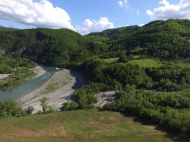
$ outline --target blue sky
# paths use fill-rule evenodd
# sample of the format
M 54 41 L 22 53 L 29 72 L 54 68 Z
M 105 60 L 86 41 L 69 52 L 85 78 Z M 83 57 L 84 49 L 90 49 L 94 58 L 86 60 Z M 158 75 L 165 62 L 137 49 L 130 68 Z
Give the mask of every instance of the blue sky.
M 109 28 L 113 28 L 122 27 L 128 25 L 142 25 L 154 20 L 165 20 L 173 18 L 175 19 L 178 18 L 183 19 L 187 18 L 190 19 L 190 0 L 0 0 L 0 24 L 7 27 L 26 28 L 34 28 L 38 27 L 53 28 L 68 28 L 73 30 L 82 34 L 87 34 L 90 32 L 95 32 L 104 30 Z

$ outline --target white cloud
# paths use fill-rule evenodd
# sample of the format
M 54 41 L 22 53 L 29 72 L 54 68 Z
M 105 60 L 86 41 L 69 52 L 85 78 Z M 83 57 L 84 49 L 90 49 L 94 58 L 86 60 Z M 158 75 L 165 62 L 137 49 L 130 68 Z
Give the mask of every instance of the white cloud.
M 99 32 L 106 29 L 114 28 L 114 27 L 113 23 L 109 22 L 109 19 L 106 17 L 100 17 L 100 19 L 98 21 L 94 20 L 87 19 L 84 21 L 82 26 L 77 25 L 74 29 L 75 31 L 80 33 L 84 35 L 85 34 L 87 34 L 91 32 Z
M 148 10 L 146 10 L 146 12 L 151 18 L 152 19 L 154 15 L 154 13 L 152 11 Z
M 139 24 L 138 26 L 142 27 L 143 26 L 146 24 Z
M 118 1 L 119 6 L 122 7 L 124 5 L 122 1 Z
M 118 3 L 120 7 L 126 6 L 127 7 L 128 7 L 127 3 L 128 5 L 128 0 L 118 0 Z
M 146 13 L 153 19 L 160 19 L 165 20 L 174 18 L 173 19 L 179 18 L 177 19 L 186 19 L 184 18 L 190 19 L 190 0 L 180 0 L 180 3 L 176 5 L 171 4 L 166 0 L 161 0 L 159 3 L 161 6 L 157 8 L 156 7 L 153 11 L 147 10 Z
M 47 0 L 40 0 L 36 1 L 28 0 L 0 0 L 0 19 L 12 21 L 14 22 L 23 24 L 35 27 L 39 27 L 56 28 L 66 28 L 73 29 L 73 27 L 70 22 L 71 19 L 66 11 L 58 7 L 54 7 L 51 2 L 50 2 Z
M 139 14 L 141 12 L 138 10 L 137 9 L 136 14 Z

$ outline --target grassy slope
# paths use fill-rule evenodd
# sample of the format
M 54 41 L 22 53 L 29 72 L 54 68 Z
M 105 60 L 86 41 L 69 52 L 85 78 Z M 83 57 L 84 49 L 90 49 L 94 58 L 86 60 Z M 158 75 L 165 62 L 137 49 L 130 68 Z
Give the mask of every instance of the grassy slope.
M 142 125 L 142 121 L 136 120 L 136 123 L 133 117 L 129 116 L 125 116 L 118 112 L 100 112 L 94 109 L 95 110 L 82 110 L 66 112 L 57 112 L 49 114 L 39 115 L 33 115 L 24 117 L 16 118 L 0 119 L 0 141 L 13 141 L 22 142 L 29 141 L 27 142 L 34 141 L 55 141 L 53 142 L 60 141 L 98 141 L 102 142 L 107 141 L 124 141 L 133 142 L 142 141 L 140 142 L 147 141 L 153 142 L 160 141 L 160 142 L 167 141 L 172 141 L 171 136 L 167 138 L 167 133 L 159 130 L 154 126 L 146 124 Z
M 127 63 L 136 64 L 137 64 L 142 67 L 159 67 L 163 65 L 162 63 L 156 60 L 152 59 L 143 59 L 139 60 L 132 60 Z
M 104 59 L 105 62 L 110 63 L 116 63 L 117 62 L 119 58 L 110 58 L 108 59 Z
M 134 59 L 136 60 L 132 60 L 128 61 L 128 63 L 136 65 L 134 64 L 137 64 L 142 67 L 159 67 L 163 65 L 160 61 L 153 59 L 138 59 L 140 60 Z M 119 58 L 111 58 L 109 59 L 104 59 L 105 62 L 110 63 L 117 63 L 117 62 Z

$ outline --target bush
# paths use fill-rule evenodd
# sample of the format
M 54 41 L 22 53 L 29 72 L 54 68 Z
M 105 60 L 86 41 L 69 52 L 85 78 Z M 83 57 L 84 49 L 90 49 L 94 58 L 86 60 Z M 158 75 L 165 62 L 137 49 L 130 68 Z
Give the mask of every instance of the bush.
M 69 111 L 78 109 L 79 105 L 77 103 L 73 102 L 65 102 L 67 103 L 63 103 L 61 109 L 60 107 L 61 111 L 67 111 L 65 110 Z

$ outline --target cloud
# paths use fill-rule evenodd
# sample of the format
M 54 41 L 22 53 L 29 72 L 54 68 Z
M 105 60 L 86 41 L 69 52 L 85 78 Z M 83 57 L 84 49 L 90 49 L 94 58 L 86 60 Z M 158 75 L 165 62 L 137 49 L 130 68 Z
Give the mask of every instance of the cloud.
M 0 0 L 0 19 L 11 21 L 35 27 L 57 28 L 66 28 L 73 29 L 73 27 L 70 22 L 71 19 L 66 11 L 58 7 L 54 7 L 51 2 L 50 2 L 47 0 L 39 0 L 35 1 L 29 0 Z
M 180 0 L 180 3 L 176 5 L 171 4 L 166 0 L 162 0 L 158 3 L 161 5 L 160 7 L 156 8 L 152 11 L 148 10 L 146 12 L 151 18 L 152 19 L 159 19 L 163 20 L 172 19 L 186 19 L 184 18 L 190 19 L 190 1 L 188 0 Z
M 143 26 L 146 24 L 139 24 L 138 26 L 142 27 Z
M 118 0 L 118 3 L 120 7 L 127 6 L 128 7 L 127 3 L 128 5 L 128 0 Z
M 141 12 L 138 10 L 137 9 L 136 14 L 139 14 Z
M 98 32 L 102 31 L 106 29 L 114 28 L 114 27 L 113 23 L 109 22 L 109 21 L 107 17 L 100 17 L 100 19 L 98 21 L 94 20 L 87 19 L 84 21 L 82 26 L 77 25 L 74 29 L 75 31 L 80 33 L 84 35 L 85 34 L 87 34 L 91 32 Z
M 146 12 L 151 18 L 152 19 L 154 15 L 154 13 L 152 11 L 148 10 L 146 10 Z

